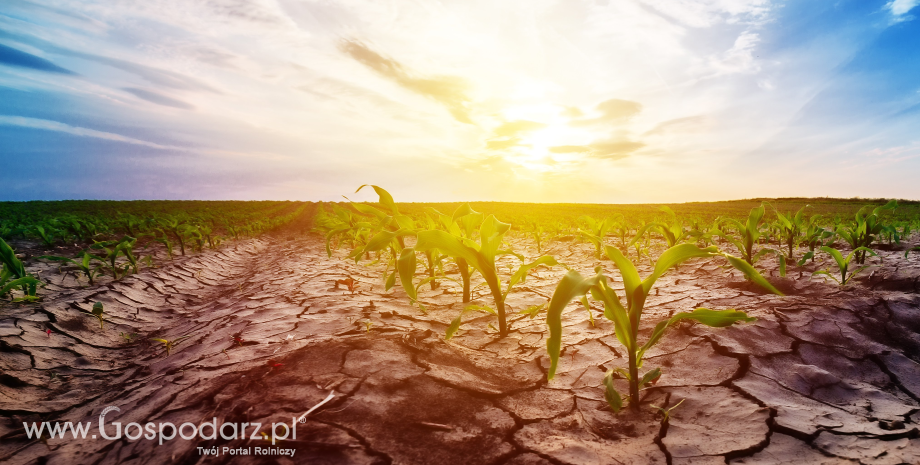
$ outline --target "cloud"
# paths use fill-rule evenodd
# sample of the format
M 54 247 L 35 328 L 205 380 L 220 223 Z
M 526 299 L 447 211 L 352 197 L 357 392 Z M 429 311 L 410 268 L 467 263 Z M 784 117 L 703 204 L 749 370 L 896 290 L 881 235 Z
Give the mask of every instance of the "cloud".
M 595 110 L 601 114 L 596 118 L 576 119 L 570 122 L 570 125 L 577 126 L 584 126 L 627 121 L 642 111 L 642 104 L 633 101 L 618 99 L 609 99 L 596 105 Z M 575 113 L 570 111 L 570 115 Z
M 760 71 L 760 65 L 755 59 L 754 53 L 756 45 L 760 42 L 759 34 L 747 31 L 743 31 L 736 39 L 732 47 L 719 57 L 710 59 L 710 63 L 720 74 L 743 73 L 755 73 Z
M 125 136 L 115 133 L 75 126 L 47 119 L 0 115 L 0 125 L 14 126 L 60 132 L 76 136 L 87 137 L 142 146 L 167 151 L 193 153 L 214 157 L 243 159 L 247 158 L 259 160 L 285 160 L 291 157 L 269 152 L 242 152 L 226 150 L 215 148 L 189 147 L 183 146 L 162 144 Z
M 617 160 L 628 157 L 631 153 L 644 147 L 646 144 L 636 141 L 623 140 L 619 141 L 597 142 L 590 144 L 592 156 L 596 158 L 612 160 Z
M 577 153 L 582 153 L 587 154 L 594 158 L 613 160 L 623 159 L 646 145 L 642 142 L 626 140 L 620 140 L 618 141 L 609 141 L 595 142 L 588 145 L 570 145 L 554 146 L 549 148 L 549 152 L 558 154 Z
M 660 123 L 642 135 L 658 135 L 668 133 L 682 133 L 693 132 L 704 129 L 709 125 L 710 120 L 707 116 L 698 115 L 694 116 L 672 119 Z
M 5 125 L 25 127 L 29 128 L 56 131 L 78 136 L 90 137 L 139 145 L 159 149 L 176 149 L 179 147 L 158 144 L 138 139 L 122 136 L 118 134 L 74 126 L 54 121 L 42 119 L 14 116 L 4 116 L 0 115 L 0 125 Z
M 139 98 L 159 105 L 188 110 L 194 109 L 195 107 L 185 102 L 148 90 L 137 88 L 124 88 L 123 90 L 132 94 Z
M 61 67 L 43 58 L 0 44 L 0 63 L 13 66 L 60 74 L 77 75 L 72 71 Z
M 15 34 L 0 30 L 0 38 L 10 39 L 18 42 L 25 43 L 49 53 L 76 58 L 103 64 L 112 67 L 137 75 L 153 84 L 180 90 L 201 91 L 217 94 L 222 94 L 217 89 L 205 83 L 191 77 L 175 72 L 133 62 L 117 58 L 113 58 L 92 53 L 82 52 L 59 46 L 57 44 L 37 37 Z
M 906 14 L 920 3 L 920 0 L 892 0 L 885 5 L 885 8 L 889 10 L 893 17 L 894 22 L 900 22 L 913 19 L 913 16 Z
M 516 136 L 520 133 L 540 129 L 546 127 L 546 124 L 525 120 L 518 120 L 504 123 L 495 129 L 494 132 L 495 136 L 500 137 L 512 137 Z
M 516 146 L 520 143 L 520 138 L 511 138 L 509 139 L 492 139 L 486 141 L 486 148 L 490 150 L 502 150 Z
M 651 6 L 663 14 L 687 26 L 699 28 L 707 28 L 720 23 L 757 22 L 763 21 L 771 10 L 770 0 L 705 0 L 683 1 L 659 0 L 643 0 L 643 2 Z
M 464 81 L 458 77 L 446 76 L 423 78 L 413 76 L 397 61 L 387 58 L 356 41 L 345 40 L 340 45 L 340 49 L 350 57 L 370 68 L 379 74 L 395 82 L 404 88 L 416 93 L 433 99 L 444 105 L 456 120 L 468 124 L 472 124 L 469 114 L 468 106 L 470 99 L 467 95 L 467 87 Z
M 583 153 L 592 151 L 591 147 L 582 145 L 564 145 L 562 146 L 557 146 L 549 147 L 549 152 L 554 153 L 560 154 L 569 153 Z
M 920 3 L 920 0 L 893 0 L 888 3 L 885 6 L 893 15 L 898 16 L 904 15 Z

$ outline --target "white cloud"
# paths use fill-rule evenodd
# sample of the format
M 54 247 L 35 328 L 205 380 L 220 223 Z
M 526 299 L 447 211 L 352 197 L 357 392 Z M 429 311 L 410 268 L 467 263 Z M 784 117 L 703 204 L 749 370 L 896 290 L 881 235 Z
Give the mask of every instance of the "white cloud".
M 896 19 L 901 18 L 906 19 L 908 18 L 903 18 L 907 13 L 920 3 L 920 0 L 892 0 L 885 5 L 885 9 L 886 7 Z
M 74 126 L 50 120 L 13 116 L 6 116 L 0 115 L 0 125 L 7 125 L 62 132 L 77 136 L 98 138 L 107 140 L 127 143 L 165 150 L 171 150 L 180 149 L 180 147 L 164 145 L 138 139 L 122 136 L 118 134 Z
M 754 54 L 756 46 L 760 40 L 758 34 L 748 31 L 743 31 L 736 39 L 732 47 L 719 57 L 712 60 L 713 67 L 722 73 L 755 73 L 759 71 L 760 67 L 756 59 Z
M 756 23 L 765 20 L 772 6 L 769 0 L 642 0 L 662 13 L 688 26 L 701 28 L 708 27 L 721 23 Z

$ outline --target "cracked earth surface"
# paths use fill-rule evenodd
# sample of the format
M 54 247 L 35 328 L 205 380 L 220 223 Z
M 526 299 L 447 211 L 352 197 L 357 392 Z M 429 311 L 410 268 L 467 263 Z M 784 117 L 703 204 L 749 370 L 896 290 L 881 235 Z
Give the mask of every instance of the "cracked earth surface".
M 802 276 L 771 279 L 789 294 L 785 298 L 762 293 L 714 261 L 690 261 L 662 278 L 648 301 L 642 327 L 646 336 L 659 319 L 698 307 L 742 309 L 758 321 L 721 330 L 682 323 L 647 354 L 644 370 L 660 366 L 665 373 L 658 384 L 646 392 L 641 415 L 613 414 L 603 401 L 602 378 L 607 369 L 627 365 L 611 324 L 595 309 L 594 326 L 581 305 L 571 304 L 564 313 L 563 353 L 556 379 L 547 383 L 546 324 L 513 312 L 547 301 L 565 270 L 539 268 L 508 297 L 511 333 L 500 339 L 488 326 L 492 317 L 468 315 L 456 337 L 443 340 L 444 330 L 462 307 L 459 288 L 452 281 L 420 293 L 428 314 L 410 306 L 401 288 L 383 291 L 381 269 L 325 256 L 321 238 L 271 236 L 233 243 L 113 282 L 82 289 L 67 281 L 47 288 L 41 304 L 4 304 L 0 309 L 0 459 L 4 463 L 95 463 L 238 462 L 352 464 L 665 464 L 920 463 L 920 296 L 917 292 L 920 262 L 897 251 L 882 252 L 885 264 L 845 288 L 808 279 L 814 264 Z M 28 440 L 22 421 L 93 421 L 110 404 L 121 409 L 106 416 L 107 422 L 250 422 L 291 422 L 333 392 L 337 395 L 298 426 L 298 440 L 284 440 L 282 447 L 297 448 L 295 457 L 201 457 L 195 447 L 263 445 L 256 440 L 169 441 L 159 446 L 155 440 Z M 557 241 L 548 252 L 584 274 L 602 265 L 618 290 L 623 285 L 610 261 L 595 262 L 589 245 Z M 190 334 L 167 358 L 150 337 L 172 338 Z M 664 426 L 651 406 L 685 399 Z M 95 301 L 104 302 L 108 320 L 103 331 L 89 312 Z M 360 282 L 354 295 L 334 283 L 349 276 Z M 121 332 L 141 335 L 133 342 L 124 342 Z M 483 287 L 477 301 L 492 304 Z M 518 250 L 526 250 L 526 241 L 512 241 Z

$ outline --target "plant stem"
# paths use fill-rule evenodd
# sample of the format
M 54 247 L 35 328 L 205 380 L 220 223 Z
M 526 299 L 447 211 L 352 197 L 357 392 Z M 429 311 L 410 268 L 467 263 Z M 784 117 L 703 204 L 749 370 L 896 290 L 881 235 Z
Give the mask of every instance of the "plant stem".
M 507 335 L 507 328 L 505 314 L 504 297 L 502 294 L 500 286 L 490 286 L 496 305 L 496 309 L 499 321 L 499 329 L 500 337 L 503 337 Z
M 465 259 L 457 258 L 457 264 L 461 275 L 463 286 L 463 298 L 462 302 L 466 303 L 470 302 L 471 298 L 470 281 L 470 274 L 468 265 Z
M 629 402 L 630 409 L 635 412 L 639 412 L 639 381 L 636 357 L 636 352 L 633 350 L 629 350 L 629 375 L 630 373 L 629 387 L 630 391 L 629 396 L 630 397 Z

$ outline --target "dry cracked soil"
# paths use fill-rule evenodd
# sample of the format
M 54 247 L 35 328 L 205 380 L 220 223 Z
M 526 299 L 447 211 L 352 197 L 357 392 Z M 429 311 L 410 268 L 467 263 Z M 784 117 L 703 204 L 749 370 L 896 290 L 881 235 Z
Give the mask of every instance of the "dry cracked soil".
M 382 266 L 349 263 L 340 252 L 327 259 L 321 238 L 302 234 L 277 234 L 232 243 L 120 279 L 83 287 L 51 266 L 32 261 L 29 267 L 50 282 L 39 304 L 1 304 L 0 322 L 0 462 L 58 464 L 151 463 L 472 464 L 920 464 L 920 334 L 920 262 L 898 250 L 883 251 L 884 262 L 847 287 L 808 278 L 819 262 L 791 272 L 789 278 L 770 278 L 789 294 L 783 297 L 762 293 L 717 261 L 693 260 L 664 276 L 650 297 L 642 325 L 645 335 L 659 319 L 698 307 L 742 309 L 758 321 L 721 329 L 681 324 L 647 355 L 644 369 L 661 367 L 665 375 L 645 394 L 640 415 L 611 413 L 603 400 L 602 377 L 609 368 L 625 367 L 625 355 L 601 309 L 594 309 L 594 324 L 581 306 L 572 303 L 564 314 L 563 354 L 556 379 L 547 382 L 546 328 L 543 320 L 513 312 L 547 301 L 565 269 L 539 268 L 508 297 L 511 333 L 497 338 L 489 315 L 468 313 L 456 337 L 445 342 L 444 331 L 462 307 L 458 285 L 450 281 L 421 293 L 428 314 L 410 305 L 399 285 L 386 293 L 381 278 Z M 297 439 L 285 439 L 277 447 L 296 449 L 294 457 L 202 455 L 200 448 L 266 446 L 266 439 L 158 440 L 27 438 L 22 422 L 51 421 L 91 422 L 95 434 L 100 413 L 112 405 L 105 422 L 169 423 L 289 423 L 332 393 L 334 397 L 297 424 Z M 556 241 L 548 252 L 584 274 L 601 265 L 620 290 L 623 284 L 609 261 L 595 261 L 590 245 Z M 95 302 L 103 302 L 107 319 L 103 330 L 89 312 Z M 673 405 L 684 399 L 665 424 L 654 406 Z M 163 344 L 149 338 L 175 339 L 187 335 L 166 357 Z M 349 277 L 358 281 L 353 293 L 334 282 Z M 491 304 L 486 288 L 478 288 L 475 301 Z M 526 240 L 511 240 L 518 250 L 528 251 Z

